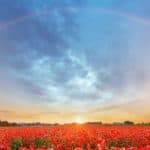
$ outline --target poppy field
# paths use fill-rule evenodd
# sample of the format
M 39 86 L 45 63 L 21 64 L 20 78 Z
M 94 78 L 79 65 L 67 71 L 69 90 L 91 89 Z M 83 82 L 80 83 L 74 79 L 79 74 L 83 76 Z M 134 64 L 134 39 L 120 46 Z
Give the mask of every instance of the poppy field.
M 106 126 L 100 125 L 102 126 L 94 125 L 63 125 L 61 126 L 38 127 L 4 127 L 0 128 L 0 150 L 150 150 L 150 126 Z

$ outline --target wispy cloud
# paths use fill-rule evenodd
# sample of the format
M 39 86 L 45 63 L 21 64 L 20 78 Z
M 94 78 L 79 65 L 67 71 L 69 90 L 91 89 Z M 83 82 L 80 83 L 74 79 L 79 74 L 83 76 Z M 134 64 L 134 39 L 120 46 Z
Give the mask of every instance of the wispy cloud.
M 131 105 L 135 105 L 136 103 L 136 105 L 140 103 L 143 103 L 143 100 L 135 99 L 137 100 L 129 100 L 131 101 L 128 100 L 127 102 L 123 102 L 114 104 L 109 104 L 106 106 L 102 106 L 92 110 L 92 112 L 96 112 L 107 111 L 111 111 L 117 109 L 125 109 L 131 106 Z
M 150 45 L 150 32 L 149 9 L 149 2 L 143 1 L 132 2 L 128 0 L 123 2 L 116 0 L 104 1 L 78 1 L 74 0 L 70 1 L 66 0 L 62 1 L 52 1 L 48 0 L 44 1 L 40 0 L 36 1 L 16 0 L 13 1 L 7 0 L 0 3 L 0 83 L 0 110 L 1 117 L 36 118 L 41 118 L 50 115 L 67 115 L 70 111 L 70 117 L 79 113 L 85 114 L 96 113 L 101 113 L 110 110 L 116 112 L 131 107 L 137 106 L 143 108 L 143 102 L 148 103 L 149 95 L 150 72 L 149 59 L 150 53 L 149 49 Z M 14 105 L 22 107 L 22 112 L 18 110 L 12 111 L 16 109 Z M 34 109 L 33 113 L 27 112 L 29 107 Z M 149 113 L 147 107 L 145 117 Z M 10 109 L 3 110 L 5 107 Z
M 24 119 L 31 119 L 29 120 L 33 119 L 37 119 L 36 118 L 45 116 L 47 117 L 55 115 L 59 115 L 61 113 L 56 111 L 52 111 L 44 112 L 45 111 L 41 112 L 34 112 L 36 113 L 28 112 L 17 111 L 9 110 L 0 110 L 0 117 L 3 119 L 7 118 L 11 119 L 9 118 L 16 119 L 18 118 L 18 122 L 21 118 Z

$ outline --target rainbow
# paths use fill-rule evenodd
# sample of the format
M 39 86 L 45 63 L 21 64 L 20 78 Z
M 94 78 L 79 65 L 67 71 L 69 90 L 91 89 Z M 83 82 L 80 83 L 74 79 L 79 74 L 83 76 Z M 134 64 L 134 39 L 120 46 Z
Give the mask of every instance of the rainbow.
M 63 8 L 57 8 L 57 10 L 62 11 L 66 10 L 67 9 L 74 10 L 72 9 L 76 10 L 74 9 L 82 10 L 91 11 L 95 13 L 100 14 L 111 15 L 125 18 L 138 23 L 143 25 L 150 26 L 150 19 L 145 18 L 131 13 L 128 13 L 124 12 L 111 9 L 98 8 L 92 7 L 87 7 L 83 8 L 79 7 L 67 7 Z M 37 17 L 43 15 L 47 15 L 52 14 L 50 13 L 54 11 L 54 9 L 49 9 L 47 10 L 38 12 L 30 13 L 26 15 L 16 17 L 10 20 L 4 21 L 5 22 L 0 22 L 0 31 L 17 24 L 25 21 L 33 17 Z

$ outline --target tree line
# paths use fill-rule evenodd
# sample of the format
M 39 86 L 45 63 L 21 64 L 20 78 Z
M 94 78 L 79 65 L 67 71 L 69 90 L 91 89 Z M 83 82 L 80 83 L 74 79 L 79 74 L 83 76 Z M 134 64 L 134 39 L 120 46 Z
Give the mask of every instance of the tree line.
M 53 126 L 62 125 L 58 123 L 42 123 L 38 122 L 28 123 L 20 123 L 12 122 L 4 121 L 0 120 L 0 126 Z M 106 123 L 100 122 L 102 121 L 94 122 L 87 122 L 83 124 L 96 125 L 150 125 L 150 122 L 146 123 L 142 122 L 144 123 L 135 123 L 132 121 L 126 120 L 128 121 L 120 122 Z M 78 124 L 76 123 L 66 123 L 69 124 Z
M 0 120 L 0 126 L 17 126 L 17 123 L 13 122 L 4 121 Z

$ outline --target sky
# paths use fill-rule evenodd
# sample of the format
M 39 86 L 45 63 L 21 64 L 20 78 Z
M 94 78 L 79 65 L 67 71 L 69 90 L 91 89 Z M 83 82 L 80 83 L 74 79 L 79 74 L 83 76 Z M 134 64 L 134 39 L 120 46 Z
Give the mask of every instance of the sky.
M 137 122 L 149 122 L 150 114 L 150 95 L 149 91 L 150 87 L 150 0 L 124 0 L 62 0 L 0 0 L 0 119 L 4 120 L 20 122 L 57 122 L 62 123 L 75 121 L 75 118 L 79 117 L 86 121 L 98 121 L 109 122 L 129 120 Z

